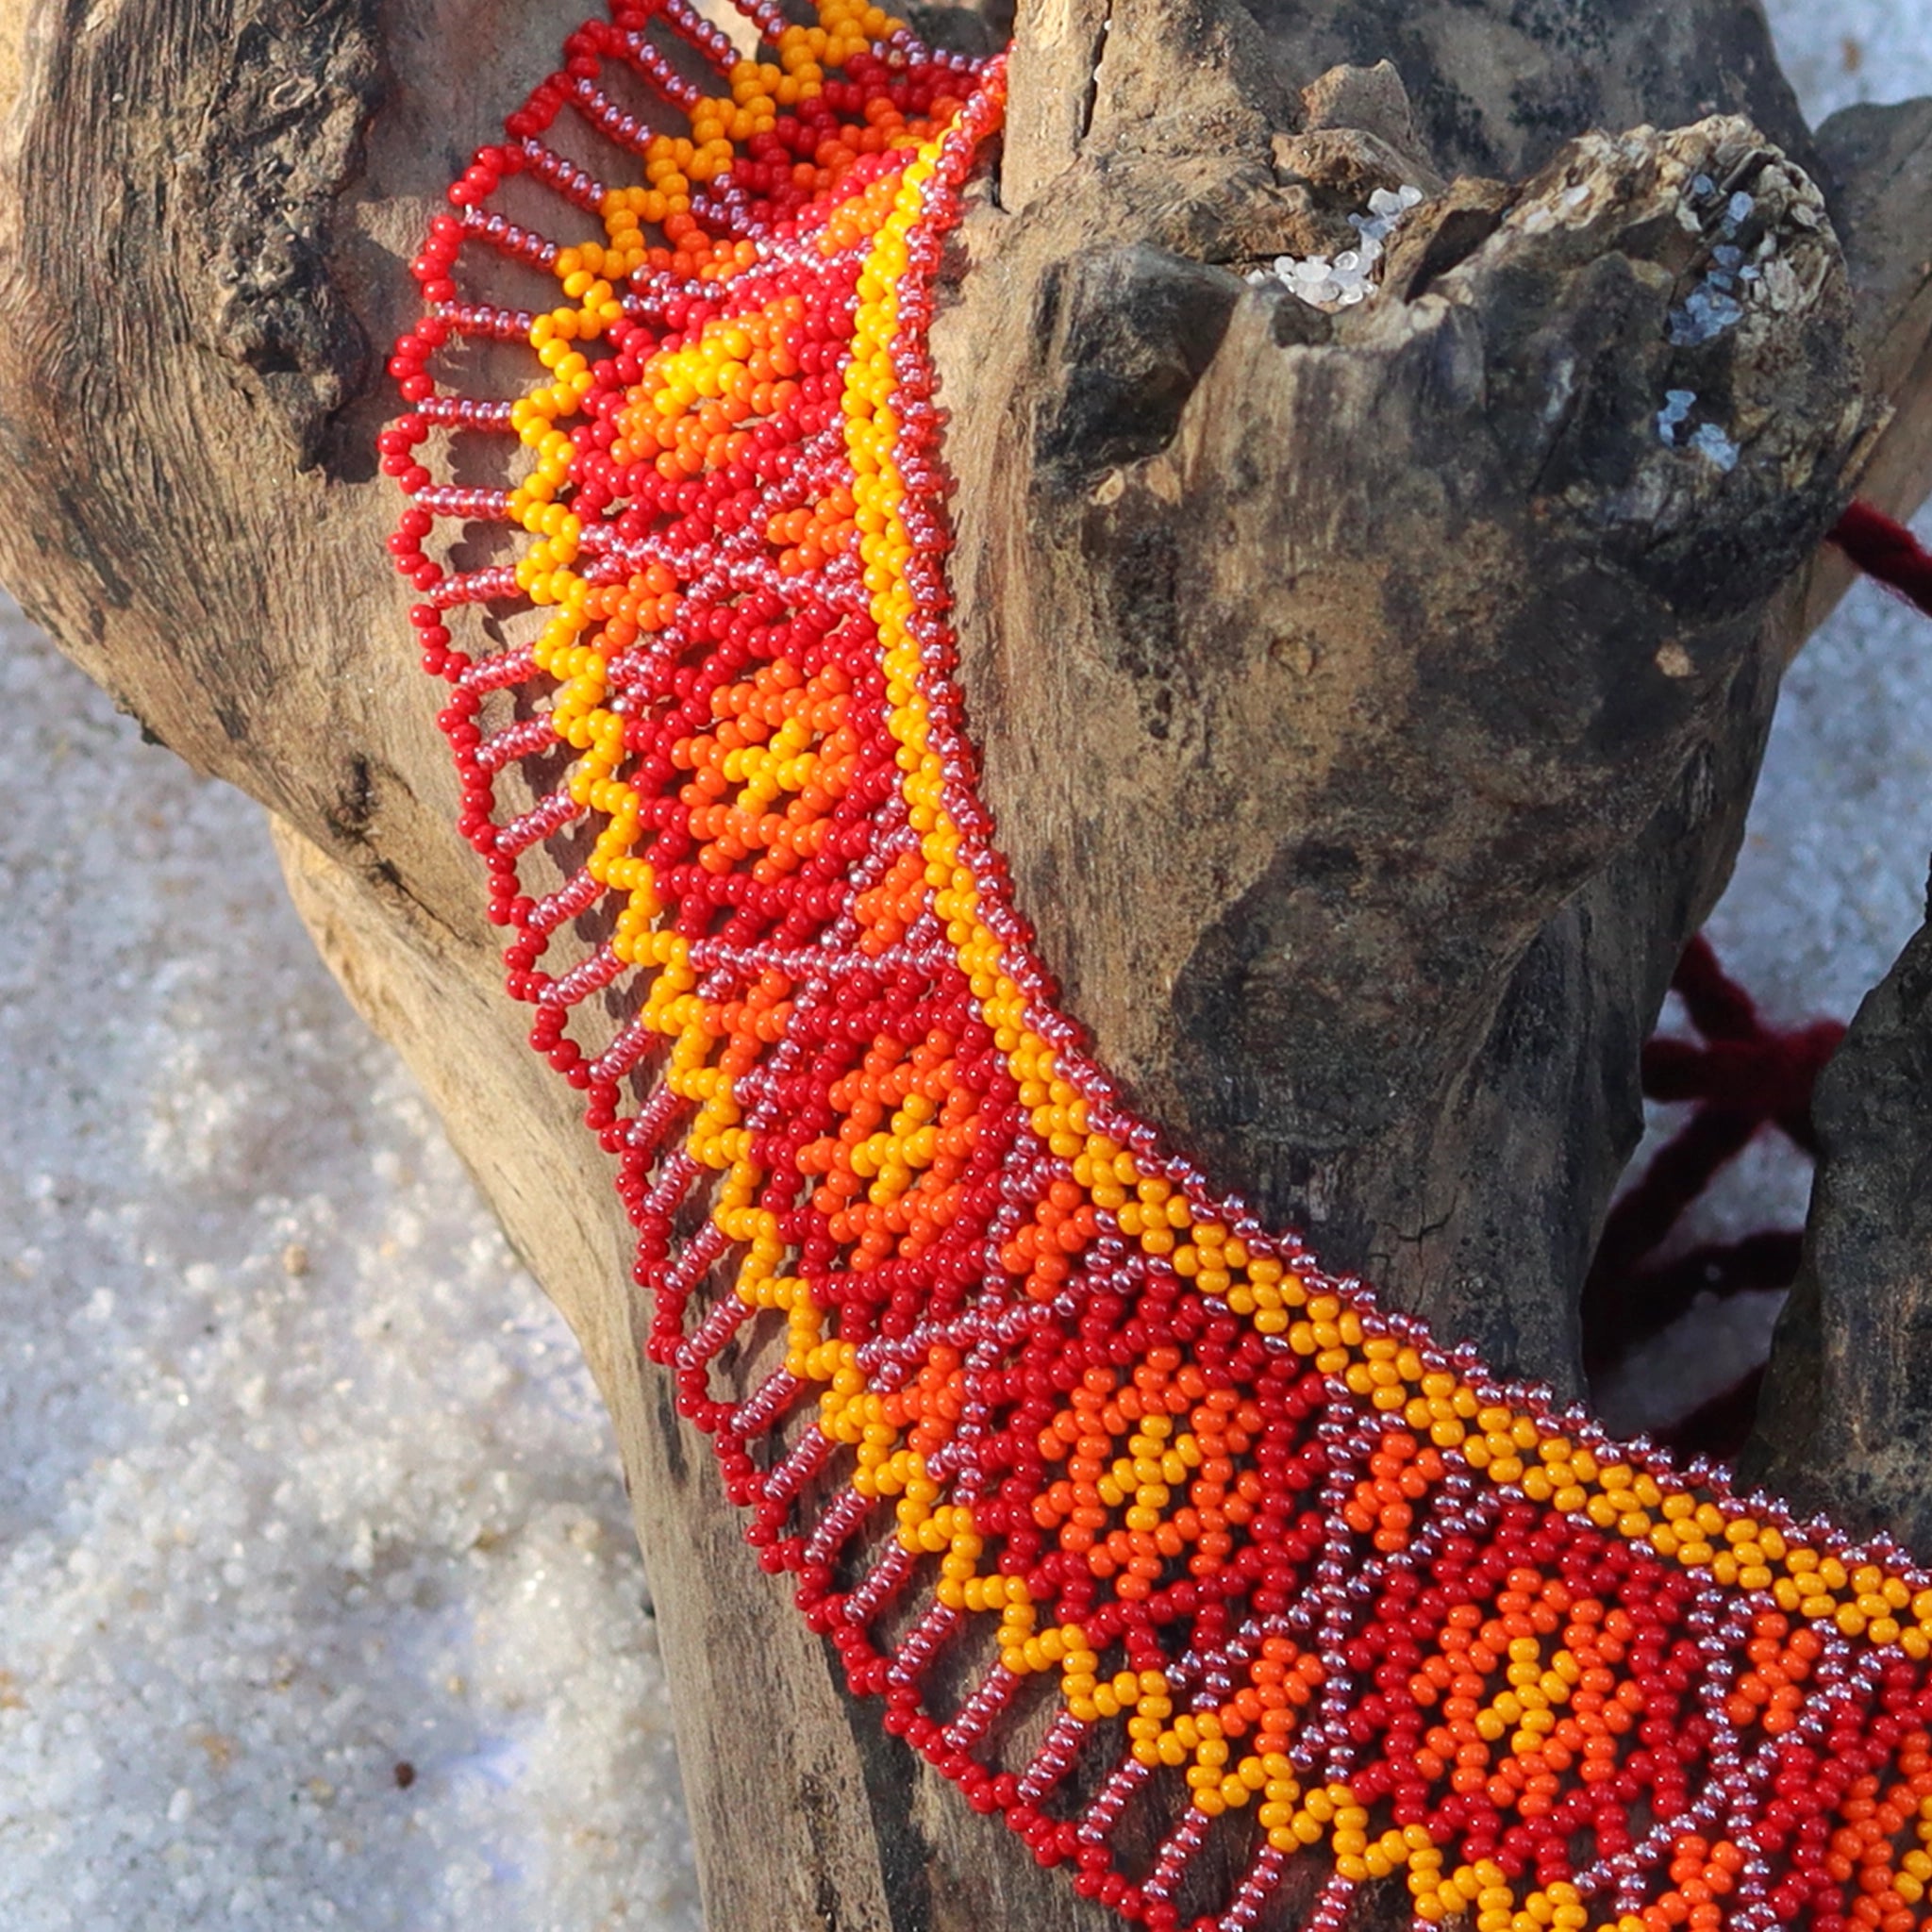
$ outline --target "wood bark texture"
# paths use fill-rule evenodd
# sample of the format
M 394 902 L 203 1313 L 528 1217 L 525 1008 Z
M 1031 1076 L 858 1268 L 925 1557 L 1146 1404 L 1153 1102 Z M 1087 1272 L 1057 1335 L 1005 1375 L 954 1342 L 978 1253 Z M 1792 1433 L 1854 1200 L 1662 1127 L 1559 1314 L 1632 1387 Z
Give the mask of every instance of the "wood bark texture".
M 1932 1488 L 1924 1475 L 1926 1446 L 1932 1437 L 1932 925 L 1917 935 L 1886 980 L 1866 998 L 1843 1046 L 1822 1076 L 1812 1110 L 1822 1153 L 1805 1260 L 1781 1319 L 1780 1341 L 1756 1436 L 1744 1457 L 1745 1474 L 1805 1510 L 1816 1508 L 1860 1535 L 1889 1529 L 1918 1551 L 1932 1550 Z
M 957 476 L 964 679 L 991 802 L 1047 961 L 1137 1102 L 1214 1173 L 1496 1365 L 1579 1393 L 1576 1303 L 1602 1212 L 1639 1131 L 1638 1056 L 1678 953 L 1727 877 L 1783 667 L 1845 580 L 1817 545 L 1853 486 L 1903 511 L 1932 487 L 1932 105 L 1852 111 L 1811 135 L 1777 71 L 1756 0 L 1642 0 L 1540 11 L 1491 0 L 1060 0 L 1020 8 L 1008 140 L 958 242 L 936 340 Z M 398 505 L 374 469 L 383 349 L 408 317 L 407 261 L 445 182 L 543 71 L 582 0 L 0 0 L 0 54 L 19 48 L 20 89 L 0 146 L 0 445 L 14 483 L 0 572 L 31 614 L 155 736 L 268 806 L 294 900 L 357 1006 L 408 1058 L 519 1248 L 575 1329 L 615 1419 L 670 1670 L 708 1912 L 717 1932 L 1100 1932 L 1108 1922 L 888 1738 L 741 1541 L 710 1457 L 638 1354 L 645 1309 L 610 1172 L 510 1006 L 383 540 Z M 1877 1304 L 1903 1355 L 1931 1296 L 1924 939 L 1869 1006 L 1827 1092 L 1815 1238 L 1769 1394 L 1777 1481 L 1922 1538 L 1924 1380 L 1861 1381 Z M 1680 187 L 1698 172 L 1750 192 L 1786 275 L 1779 303 L 1713 342 L 1674 344 L 1669 318 L 1702 273 Z M 1426 187 L 1374 303 L 1333 318 L 1243 279 L 1255 261 L 1333 247 L 1374 188 Z M 1672 387 L 1707 397 L 1747 458 L 1729 474 L 1664 448 L 1654 417 Z M 998 37 L 979 17 L 932 11 L 961 44 Z M 1394 1901 L 1364 1896 L 1361 1927 L 1405 1919 Z

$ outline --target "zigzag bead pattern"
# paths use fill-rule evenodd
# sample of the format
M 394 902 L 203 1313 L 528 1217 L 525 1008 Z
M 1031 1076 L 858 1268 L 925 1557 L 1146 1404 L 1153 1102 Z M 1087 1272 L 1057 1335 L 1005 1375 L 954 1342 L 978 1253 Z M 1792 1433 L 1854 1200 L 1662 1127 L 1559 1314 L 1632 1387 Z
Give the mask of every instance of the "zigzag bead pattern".
M 617 1169 L 654 1314 L 648 1349 L 715 1450 L 751 1541 L 898 1736 L 1125 1924 L 1233 1932 L 1286 1923 L 1337 1932 L 1365 1880 L 1405 1883 L 1416 1921 L 1495 1932 L 1918 1928 L 1932 1920 L 1932 1577 L 1638 1444 L 1622 1444 L 1398 1317 L 1227 1197 L 1125 1109 L 1054 996 L 993 844 L 953 675 L 941 408 L 925 344 L 944 242 L 1003 106 L 1004 66 L 932 54 L 864 0 L 823 0 L 810 25 L 740 0 L 766 58 L 754 62 L 681 0 L 613 0 L 456 182 L 413 266 L 425 306 L 391 364 L 405 401 L 381 457 L 410 500 L 392 543 L 462 786 L 461 830 L 484 859 L 511 993 Z M 473 392 L 488 344 L 527 346 L 529 385 L 514 397 Z M 565 151 L 588 128 L 627 163 L 624 182 L 599 182 Z M 555 290 L 529 312 L 490 291 L 535 275 Z M 479 459 L 521 481 L 476 487 Z

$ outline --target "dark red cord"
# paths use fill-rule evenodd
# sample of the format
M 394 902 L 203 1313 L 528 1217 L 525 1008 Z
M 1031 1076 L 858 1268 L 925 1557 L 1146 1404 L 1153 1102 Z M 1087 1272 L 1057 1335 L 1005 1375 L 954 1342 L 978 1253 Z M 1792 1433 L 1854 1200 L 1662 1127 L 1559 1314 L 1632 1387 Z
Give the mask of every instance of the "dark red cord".
M 1830 537 L 1859 569 L 1894 591 L 1927 615 L 1932 615 L 1932 556 L 1906 527 L 1864 501 L 1854 501 Z
M 1707 941 L 1699 935 L 1688 946 L 1673 981 L 1701 1041 L 1655 1037 L 1643 1051 L 1644 1093 L 1657 1101 L 1694 1102 L 1698 1109 L 1610 1212 L 1585 1292 L 1582 1322 L 1586 1359 L 1599 1369 L 1676 1320 L 1700 1292 L 1730 1293 L 1790 1285 L 1799 1253 L 1795 1236 L 1760 1235 L 1660 1264 L 1654 1258 L 1694 1201 L 1765 1125 L 1775 1125 L 1806 1152 L 1815 1152 L 1808 1110 L 1817 1076 L 1843 1035 L 1843 1026 L 1830 1020 L 1783 1031 L 1766 1025 L 1748 994 L 1723 972 Z

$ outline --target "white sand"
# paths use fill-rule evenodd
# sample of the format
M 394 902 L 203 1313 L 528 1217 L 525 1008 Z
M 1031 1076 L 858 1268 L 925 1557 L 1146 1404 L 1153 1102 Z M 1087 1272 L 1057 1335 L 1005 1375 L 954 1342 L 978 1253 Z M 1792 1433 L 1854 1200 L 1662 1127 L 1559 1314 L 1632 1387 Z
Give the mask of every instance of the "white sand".
M 12 1932 L 181 1932 L 204 1927 L 421 1932 L 677 1932 L 699 1924 L 658 1654 L 606 1423 L 562 1324 L 512 1260 L 406 1076 L 348 1013 L 285 905 L 255 808 L 155 749 L 15 618 L 0 630 L 0 768 L 7 775 L 0 875 L 10 937 L 0 962 L 0 1925 Z M 1917 924 L 1932 837 L 1932 627 L 1863 589 L 1798 667 L 1737 888 L 1719 918 L 1725 956 L 1778 1015 L 1849 1010 Z M 1773 15 L 1810 106 L 1932 91 L 1932 8 L 1901 0 L 1777 1 Z M 1716 1326 L 1740 1361 L 1760 1342 L 1768 1310 L 1745 1307 Z M 1725 1211 L 1757 1222 L 1767 1210 L 1748 1197 Z M 1790 1190 L 1765 1159 L 1757 1184 Z
M 0 1924 L 10 1932 L 191 1927 L 685 1927 L 698 1924 L 661 1673 L 607 1422 L 562 1323 L 515 1263 L 406 1074 L 364 1032 L 315 958 L 283 895 L 257 810 L 154 748 L 16 618 L 0 666 L 0 768 L 10 775 L 0 882 L 12 939 L 0 959 Z

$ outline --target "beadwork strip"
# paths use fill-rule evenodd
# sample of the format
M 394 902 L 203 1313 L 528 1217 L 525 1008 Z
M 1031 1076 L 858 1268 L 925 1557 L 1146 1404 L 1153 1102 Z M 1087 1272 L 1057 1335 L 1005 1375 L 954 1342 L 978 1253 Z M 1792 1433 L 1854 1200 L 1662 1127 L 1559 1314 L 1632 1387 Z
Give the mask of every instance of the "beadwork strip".
M 679 0 L 613 0 L 454 184 L 414 265 L 425 310 L 392 359 L 405 410 L 381 438 L 383 467 L 410 497 L 392 543 L 461 784 L 461 830 L 484 860 L 511 995 L 533 1008 L 532 1044 L 578 1091 L 638 1233 L 637 1279 L 653 1296 L 649 1354 L 674 1375 L 679 1412 L 709 1436 L 749 1539 L 896 1734 L 1124 1923 L 1230 1932 L 1280 1924 L 1291 1893 L 1312 1932 L 1337 1932 L 1365 1880 L 1398 1878 L 1418 1924 L 1628 1932 L 1924 1927 L 1932 1865 L 1932 1582 L 1892 1548 L 1845 1539 L 1492 1376 L 1226 1197 L 1124 1108 L 1041 969 L 993 841 L 954 678 L 940 408 L 925 343 L 941 255 L 976 159 L 1000 125 L 1005 68 L 932 53 L 863 0 L 822 0 L 809 25 L 741 0 L 760 59 Z M 479 349 L 525 344 L 532 375 L 514 397 L 482 391 Z M 607 184 L 569 157 L 590 130 L 630 177 Z M 532 309 L 492 295 L 516 276 L 555 286 Z M 494 465 L 512 488 L 458 482 Z

